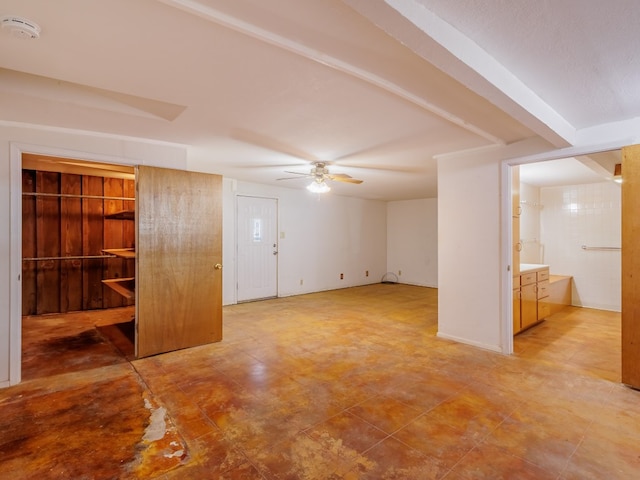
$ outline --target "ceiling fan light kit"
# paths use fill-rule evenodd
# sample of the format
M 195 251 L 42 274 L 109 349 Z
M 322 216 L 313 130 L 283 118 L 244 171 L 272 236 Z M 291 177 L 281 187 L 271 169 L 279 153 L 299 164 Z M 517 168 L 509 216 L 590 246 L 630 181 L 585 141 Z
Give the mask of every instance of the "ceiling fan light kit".
M 324 182 L 324 179 L 315 179 L 313 182 L 306 187 L 307 189 L 308 190 L 314 193 L 326 193 L 330 191 L 331 190 L 329 186 Z

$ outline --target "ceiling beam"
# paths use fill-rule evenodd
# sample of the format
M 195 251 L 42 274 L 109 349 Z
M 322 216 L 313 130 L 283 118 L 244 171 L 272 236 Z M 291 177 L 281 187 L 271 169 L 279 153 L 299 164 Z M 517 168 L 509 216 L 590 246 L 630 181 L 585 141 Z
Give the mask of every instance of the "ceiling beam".
M 557 147 L 564 147 L 575 144 L 576 129 L 493 57 L 471 39 L 429 10 L 417 0 L 342 0 L 378 26 L 410 48 L 418 55 L 455 79 L 477 94 L 487 99 L 511 116 Z

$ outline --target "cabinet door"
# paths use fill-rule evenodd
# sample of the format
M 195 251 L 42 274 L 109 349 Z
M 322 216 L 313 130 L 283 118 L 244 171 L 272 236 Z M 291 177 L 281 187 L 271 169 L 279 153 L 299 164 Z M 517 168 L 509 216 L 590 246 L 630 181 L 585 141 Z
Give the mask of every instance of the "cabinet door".
M 549 282 L 548 280 L 546 281 L 538 282 L 537 285 L 537 296 L 539 300 L 545 298 L 549 296 L 550 287 L 549 286 Z
M 514 288 L 513 291 L 513 333 L 514 335 L 520 332 L 522 327 L 521 324 L 521 292 L 520 288 Z
M 521 325 L 523 329 L 537 323 L 537 293 L 536 284 L 521 286 Z
M 538 311 L 537 313 L 538 317 L 538 321 L 540 321 L 544 319 L 550 315 L 551 313 L 551 304 L 547 301 L 547 297 L 543 299 L 538 301 Z
M 136 255 L 136 356 L 141 357 L 218 341 L 222 339 L 222 231 L 222 178 L 216 175 L 140 166 L 137 171 Z

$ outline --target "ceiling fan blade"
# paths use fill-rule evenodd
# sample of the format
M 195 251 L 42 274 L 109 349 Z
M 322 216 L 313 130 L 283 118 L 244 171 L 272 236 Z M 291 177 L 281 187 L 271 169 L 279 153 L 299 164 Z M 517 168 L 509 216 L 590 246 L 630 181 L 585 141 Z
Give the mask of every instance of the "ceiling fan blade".
M 295 172 L 289 171 L 285 171 L 285 173 L 296 175 L 299 175 L 296 177 L 287 177 L 275 179 L 278 180 L 283 180 L 298 179 L 308 177 L 313 177 L 313 175 L 306 173 Z
M 335 175 L 330 175 L 326 177 L 330 180 L 341 182 L 356 184 L 360 184 L 363 183 L 363 180 L 356 179 L 349 177 L 350 178 L 338 177 L 333 176 Z
M 341 178 L 345 179 L 352 178 L 350 175 L 342 173 L 338 173 L 334 174 L 330 174 L 331 179 Z

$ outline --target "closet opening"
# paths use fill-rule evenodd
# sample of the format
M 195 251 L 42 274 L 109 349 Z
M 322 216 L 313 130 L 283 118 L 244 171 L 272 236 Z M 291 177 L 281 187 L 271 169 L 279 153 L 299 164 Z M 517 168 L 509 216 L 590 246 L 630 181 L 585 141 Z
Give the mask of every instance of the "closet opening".
M 134 358 L 135 280 L 135 172 L 133 167 L 27 153 L 22 153 L 22 379 L 26 380 L 115 364 Z

